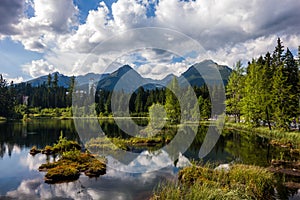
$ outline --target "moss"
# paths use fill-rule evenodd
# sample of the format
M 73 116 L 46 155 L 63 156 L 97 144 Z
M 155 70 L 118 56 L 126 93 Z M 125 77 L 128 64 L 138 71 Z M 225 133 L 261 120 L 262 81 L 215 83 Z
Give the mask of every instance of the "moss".
M 72 166 L 63 165 L 61 166 L 57 166 L 53 168 L 49 169 L 45 176 L 45 182 L 48 183 L 53 183 L 64 182 L 73 181 L 78 179 L 80 175 L 80 171 L 74 167 Z
M 34 156 L 35 155 L 39 153 L 41 153 L 42 150 L 39 149 L 35 146 L 33 146 L 30 150 L 30 154 Z
M 128 151 L 133 148 L 141 148 L 149 150 L 156 150 L 160 148 L 164 145 L 169 143 L 172 139 L 174 135 L 173 135 L 169 132 L 164 130 L 163 132 L 159 134 L 154 137 L 148 137 L 150 138 L 144 137 L 133 137 L 124 139 L 122 138 L 111 138 L 103 137 L 93 138 L 91 139 L 85 144 L 86 148 L 87 148 L 94 152 L 107 151 L 111 152 L 114 151 L 123 150 Z
M 80 172 L 84 172 L 86 176 L 93 177 L 98 177 L 106 173 L 106 158 L 95 158 L 92 154 L 88 153 L 83 153 L 76 151 L 69 151 L 64 154 L 58 161 L 51 163 L 47 163 L 43 164 L 39 167 L 39 171 L 47 171 L 45 178 L 45 182 L 50 183 L 66 182 L 75 180 L 79 178 Z M 74 169 L 78 172 L 76 174 Z
M 88 169 L 84 172 L 86 176 L 93 177 L 100 177 L 98 176 L 102 175 L 106 173 L 106 165 L 105 163 L 98 160 L 94 160 L 93 162 L 89 164 Z
M 68 140 L 64 137 L 63 136 L 62 131 L 61 134 L 59 138 L 58 143 L 53 145 L 53 151 L 56 153 L 61 153 L 72 150 L 81 150 L 81 146 L 75 141 Z
M 53 152 L 53 147 L 48 145 L 46 146 L 45 147 L 42 151 L 43 154 L 49 155 L 53 154 L 54 150 Z
M 98 177 L 106 173 L 106 159 L 101 157 L 102 158 L 97 158 L 93 155 L 88 152 L 83 153 L 78 149 L 81 149 L 80 145 L 76 142 L 67 140 L 61 136 L 58 143 L 53 146 L 47 146 L 41 151 L 45 154 L 48 155 L 52 154 L 56 154 L 56 151 L 60 155 L 60 159 L 54 162 L 45 163 L 39 166 L 39 171 L 46 171 L 45 180 L 46 183 L 50 183 L 52 184 L 62 182 L 67 182 L 76 180 L 80 177 L 80 172 L 84 172 L 87 176 L 92 177 Z M 31 151 L 35 151 L 38 149 L 34 146 Z
M 40 165 L 38 169 L 40 171 L 46 171 L 53 168 L 58 166 L 58 163 L 45 163 L 41 165 Z

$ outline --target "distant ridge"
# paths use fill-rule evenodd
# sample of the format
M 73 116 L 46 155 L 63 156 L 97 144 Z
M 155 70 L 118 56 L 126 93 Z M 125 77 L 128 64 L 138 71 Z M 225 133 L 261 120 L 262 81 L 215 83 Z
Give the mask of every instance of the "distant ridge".
M 193 86 L 201 86 L 205 84 L 204 77 L 211 83 L 218 80 L 220 76 L 222 80 L 225 85 L 227 84 L 229 77 L 232 71 L 228 66 L 223 65 L 219 65 L 211 60 L 205 60 L 201 62 L 196 63 L 191 66 L 183 73 L 178 77 L 172 74 L 167 75 L 166 77 L 161 80 L 156 80 L 149 78 L 145 78 L 141 76 L 138 72 L 128 65 L 121 66 L 120 68 L 113 72 L 109 74 L 101 74 L 89 73 L 85 75 L 81 75 L 76 77 L 76 81 L 77 87 L 84 90 L 87 89 L 89 84 L 91 80 L 97 85 L 97 89 L 109 90 L 110 91 L 115 90 L 119 90 L 130 91 L 138 89 L 134 87 L 137 85 L 143 85 L 144 89 L 151 90 L 157 88 L 166 87 L 170 83 L 173 78 L 177 78 L 180 86 L 187 86 L 186 80 Z M 57 73 L 58 77 L 58 85 L 63 87 L 68 88 L 70 83 L 71 77 L 70 77 L 57 72 L 51 74 L 52 80 L 53 80 L 55 73 Z M 32 80 L 25 82 L 30 84 L 34 87 L 37 87 L 41 85 L 46 84 L 48 79 L 48 74 Z M 218 70 L 219 74 L 215 74 L 216 70 Z M 121 83 L 117 83 L 120 81 L 121 79 Z

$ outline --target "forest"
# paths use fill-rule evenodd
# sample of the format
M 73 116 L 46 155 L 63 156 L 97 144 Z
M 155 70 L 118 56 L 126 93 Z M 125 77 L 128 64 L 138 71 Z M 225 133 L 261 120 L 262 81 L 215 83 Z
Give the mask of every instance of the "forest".
M 268 125 L 269 129 L 275 128 L 287 130 L 291 128 L 291 124 L 299 123 L 299 88 L 300 46 L 298 50 L 298 59 L 295 59 L 291 51 L 286 47 L 286 51 L 279 37 L 273 54 L 268 52 L 260 57 L 249 62 L 247 67 L 243 67 L 241 61 L 237 62 L 230 77 L 226 90 L 227 99 L 226 101 L 227 115 L 234 115 L 236 123 L 242 121 L 252 126 Z
M 289 49 L 284 47 L 282 41 L 278 38 L 276 47 L 272 53 L 268 52 L 264 55 L 252 59 L 245 67 L 240 60 L 233 66 L 233 70 L 226 86 L 226 114 L 236 122 L 244 122 L 254 127 L 268 125 L 269 128 L 283 129 L 287 130 L 299 121 L 299 93 L 300 85 L 299 81 L 300 53 L 300 46 L 298 52 L 298 60 Z M 84 93 L 77 93 L 74 88 L 75 82 L 75 77 L 72 77 L 68 88 L 58 86 L 58 78 L 56 73 L 53 78 L 49 73 L 47 82 L 37 87 L 33 87 L 27 83 L 15 84 L 9 83 L 0 75 L 0 116 L 8 118 L 21 118 L 24 113 L 39 112 L 43 109 L 70 108 L 72 105 L 72 95 L 79 95 L 83 100 L 75 109 L 82 110 L 83 113 L 91 113 L 83 110 L 89 109 L 84 105 L 91 105 L 87 102 L 93 102 L 93 107 L 97 116 L 109 116 L 112 114 L 111 105 L 111 99 L 113 92 L 108 90 L 89 91 Z M 128 94 L 123 91 L 115 91 L 118 101 L 118 105 L 122 106 L 123 101 L 129 98 L 129 111 L 132 116 L 148 116 L 149 108 L 154 104 L 158 104 L 164 105 L 168 118 L 175 122 L 179 122 L 181 113 L 179 102 L 183 99 L 188 99 L 190 93 L 187 88 L 182 88 L 178 85 L 178 81 L 175 77 L 167 88 L 157 88 L 153 90 L 145 90 L 142 86 L 132 94 Z M 198 102 L 201 119 L 207 119 L 211 117 L 211 102 L 214 98 L 214 94 L 210 95 L 209 91 L 214 91 L 214 89 L 209 90 L 208 86 L 204 85 L 200 87 L 193 86 Z M 184 95 L 178 100 L 171 90 L 181 90 Z M 187 107 L 189 111 L 193 112 L 197 108 L 191 107 Z M 28 97 L 25 103 L 23 97 Z

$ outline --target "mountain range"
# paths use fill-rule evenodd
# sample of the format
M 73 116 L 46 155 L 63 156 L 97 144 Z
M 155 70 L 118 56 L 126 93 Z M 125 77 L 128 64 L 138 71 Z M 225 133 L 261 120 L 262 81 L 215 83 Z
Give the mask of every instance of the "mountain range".
M 178 82 L 180 86 L 185 86 L 188 84 L 187 81 L 193 86 L 201 86 L 205 83 L 213 83 L 221 78 L 224 84 L 227 84 L 230 75 L 232 71 L 228 66 L 223 65 L 219 65 L 211 60 L 205 60 L 191 66 L 183 73 L 178 77 L 172 74 L 167 75 L 163 80 L 157 80 L 143 77 L 136 71 L 128 65 L 124 65 L 117 70 L 109 74 L 101 74 L 89 73 L 85 75 L 82 75 L 75 77 L 76 83 L 76 87 L 84 90 L 89 88 L 89 84 L 92 80 L 96 85 L 97 89 L 109 90 L 110 91 L 114 90 L 135 91 L 139 86 L 143 86 L 147 90 L 164 87 L 168 85 L 173 78 L 177 78 Z M 58 77 L 58 85 L 63 87 L 68 88 L 71 80 L 71 77 L 62 74 L 55 72 L 51 74 L 53 80 L 55 73 L 57 73 Z M 30 84 L 34 87 L 47 83 L 48 75 L 37 78 L 26 82 Z M 219 74 L 217 72 L 218 70 Z

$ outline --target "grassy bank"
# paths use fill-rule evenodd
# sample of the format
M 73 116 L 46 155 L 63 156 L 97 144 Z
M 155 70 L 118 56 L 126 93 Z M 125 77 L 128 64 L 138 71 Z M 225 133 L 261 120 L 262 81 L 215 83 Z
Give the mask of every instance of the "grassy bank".
M 268 172 L 266 169 L 254 166 L 242 165 L 232 165 L 229 171 L 221 170 L 215 170 L 209 166 L 193 166 L 185 168 L 179 172 L 177 183 L 169 183 L 159 187 L 152 197 L 151 200 L 174 199 L 212 199 L 216 200 L 221 199 L 235 200 L 244 199 L 270 199 L 274 191 L 275 179 L 272 173 Z
M 258 127 L 254 128 L 242 123 L 226 123 L 225 126 L 227 128 L 231 128 L 236 129 L 240 131 L 245 131 L 254 133 L 266 138 L 270 139 L 272 145 L 283 145 L 290 146 L 296 149 L 300 149 L 300 132 L 298 131 L 287 131 L 273 130 L 269 130 L 268 127 Z

